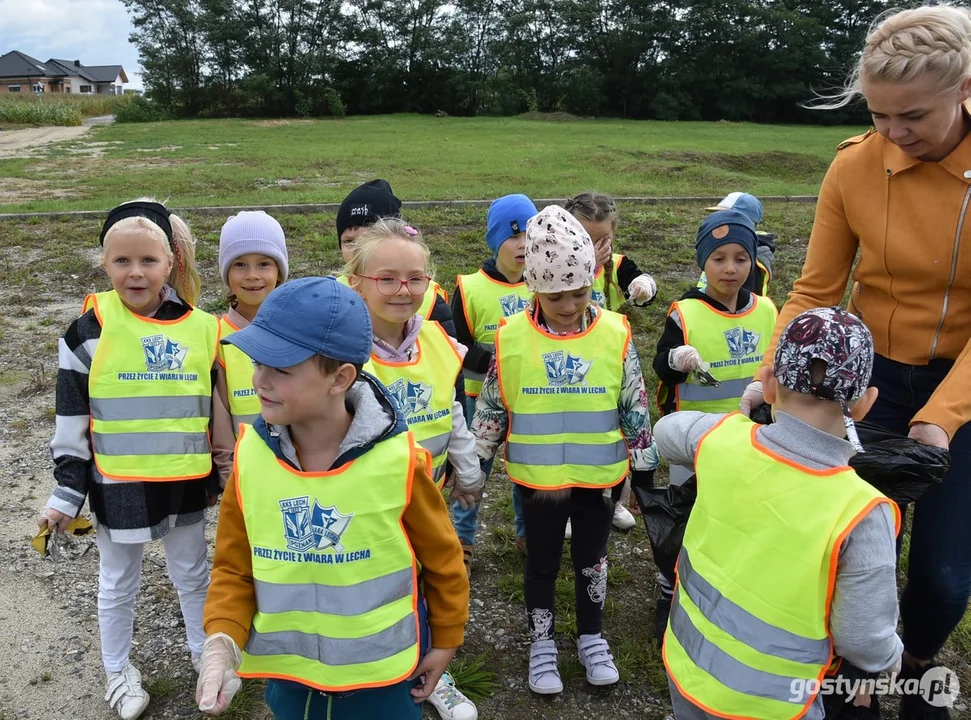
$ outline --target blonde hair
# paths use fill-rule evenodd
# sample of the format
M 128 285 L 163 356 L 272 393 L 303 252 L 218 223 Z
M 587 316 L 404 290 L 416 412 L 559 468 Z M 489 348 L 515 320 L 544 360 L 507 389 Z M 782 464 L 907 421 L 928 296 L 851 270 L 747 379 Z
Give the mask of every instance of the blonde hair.
M 948 5 L 936 5 L 900 11 L 888 11 L 877 18 L 871 26 L 859 59 L 841 91 L 828 95 L 817 95 L 822 102 L 806 105 L 813 109 L 840 109 L 862 95 L 862 81 L 873 81 L 896 83 L 906 83 L 925 77 L 932 80 L 935 89 L 944 95 L 957 90 L 964 79 L 971 75 L 971 11 L 965 8 Z
M 123 230 L 141 232 L 152 236 L 162 243 L 166 256 L 172 260 L 173 266 L 167 281 L 181 298 L 194 307 L 197 303 L 201 293 L 201 281 L 196 264 L 195 251 L 195 241 L 186 222 L 175 214 L 169 214 L 169 220 L 172 231 L 172 240 L 171 245 L 162 228 L 147 218 L 140 216 L 124 218 L 110 227 L 105 235 L 102 249 L 101 258 L 103 264 L 110 237 L 117 231 Z M 158 202 L 151 198 L 139 198 L 131 202 Z
M 587 191 L 579 194 L 567 201 L 565 209 L 578 219 L 593 222 L 609 221 L 611 223 L 612 231 L 616 232 L 619 215 L 616 204 L 612 197 L 600 193 Z M 607 309 L 611 309 L 609 288 L 613 284 L 613 274 L 614 266 L 612 254 L 604 264 L 605 289 L 604 298 Z
M 377 247 L 386 241 L 395 240 L 413 244 L 420 250 L 424 260 L 425 271 L 428 276 L 434 278 L 434 271 L 431 260 L 430 251 L 422 236 L 421 232 L 412 227 L 399 218 L 388 217 L 378 219 L 375 223 L 367 227 L 354 243 L 354 250 L 351 260 L 347 262 L 342 272 L 350 279 L 354 275 L 362 274 L 368 259 Z

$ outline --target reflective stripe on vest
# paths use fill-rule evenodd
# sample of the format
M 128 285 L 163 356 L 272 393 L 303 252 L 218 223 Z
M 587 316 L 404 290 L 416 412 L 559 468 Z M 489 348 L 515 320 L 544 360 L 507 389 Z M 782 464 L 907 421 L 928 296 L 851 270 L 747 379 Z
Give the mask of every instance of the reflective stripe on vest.
M 194 308 L 177 321 L 161 321 L 138 316 L 128 310 L 113 290 L 86 298 L 85 307 L 93 308 L 103 330 L 93 358 L 89 374 L 90 430 L 94 461 L 100 474 L 110 480 L 173 481 L 206 477 L 211 470 L 211 450 L 209 436 L 212 388 L 211 371 L 217 352 L 219 327 L 215 317 Z
M 833 655 L 827 623 L 839 553 L 846 535 L 879 503 L 891 502 L 846 467 L 815 471 L 770 454 L 758 443 L 756 425 L 736 412 L 727 416 L 702 439 L 697 454 L 698 496 L 687 526 L 677 568 L 677 586 L 662 653 L 670 677 L 683 695 L 710 714 L 728 718 L 759 718 L 779 720 L 822 716 L 814 697 L 807 692 L 824 676 Z
M 435 281 L 431 281 L 423 297 L 423 301 L 417 313 L 427 320 L 430 319 L 436 302 L 436 296 L 441 297 L 446 303 L 448 300 L 448 293 Z M 338 275 L 337 280 L 341 285 L 349 286 L 349 278 L 345 275 Z
M 461 370 L 462 361 L 453 343 L 438 322 L 424 320 L 419 331 L 412 361 L 394 362 L 380 359 L 373 353 L 363 369 L 373 375 L 385 386 L 418 442 L 432 457 L 431 477 L 441 486 L 444 482 L 445 465 L 452 426 L 452 410 L 455 383 Z
M 738 314 L 728 314 L 715 309 L 702 300 L 689 298 L 674 303 L 669 311 L 679 313 L 685 343 L 696 348 L 704 361 L 709 364 L 709 373 L 721 382 L 718 387 L 700 385 L 694 373 L 689 373 L 687 380 L 676 387 L 676 410 L 694 410 L 706 412 L 729 412 L 737 410 L 739 399 L 762 361 L 764 351 L 768 346 L 778 313 L 770 299 L 752 295 L 753 305 L 749 310 Z
M 238 433 L 239 424 L 253 424 L 261 411 L 261 404 L 252 383 L 253 369 L 252 360 L 236 346 L 220 343 L 219 348 L 219 360 L 225 371 L 227 395 L 234 433 Z M 225 315 L 220 319 L 220 338 L 225 338 L 238 330 Z
M 417 561 L 400 522 L 411 495 L 411 484 L 418 450 L 411 432 L 400 433 L 377 443 L 366 453 L 334 470 L 323 473 L 299 472 L 277 458 L 253 428 L 243 425 L 236 447 L 233 468 L 249 542 L 252 549 L 256 610 L 239 673 L 242 677 L 271 677 L 287 679 L 325 691 L 338 692 L 396 684 L 407 678 L 417 665 L 419 654 Z
M 514 315 L 525 309 L 532 295 L 523 282 L 515 283 L 506 283 L 493 279 L 483 269 L 469 275 L 458 275 L 457 282 L 461 296 L 466 323 L 478 347 L 490 353 L 494 353 L 494 338 L 502 318 Z M 484 373 L 475 373 L 465 369 L 464 374 L 466 395 L 475 397 L 479 394 L 485 377 Z
M 597 270 L 591 292 L 591 302 L 599 306 L 616 312 L 627 300 L 620 289 L 618 276 L 617 272 L 620 264 L 625 259 L 623 255 L 613 253 L 612 258 L 613 264 L 609 288 L 604 288 L 607 284 L 603 265 Z
M 623 372 L 623 362 L 631 334 L 626 318 L 616 313 L 601 310 L 584 333 L 568 336 L 555 336 L 539 328 L 528 312 L 503 319 L 496 337 L 496 359 L 500 389 L 509 417 L 505 453 L 507 473 L 513 482 L 540 489 L 553 489 L 569 487 L 606 487 L 615 484 L 627 474 L 629 452 L 620 429 L 618 408 Z

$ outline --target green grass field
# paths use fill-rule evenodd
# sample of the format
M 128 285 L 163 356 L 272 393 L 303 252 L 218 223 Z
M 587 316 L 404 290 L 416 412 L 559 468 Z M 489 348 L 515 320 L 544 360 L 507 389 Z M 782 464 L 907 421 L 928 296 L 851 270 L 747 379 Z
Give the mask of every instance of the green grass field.
M 79 141 L 30 150 L 32 157 L 0 158 L 0 212 L 78 209 L 105 209 L 141 194 L 169 200 L 173 206 L 236 205 L 339 202 L 351 188 L 373 177 L 388 178 L 401 199 L 488 199 L 517 190 L 534 197 L 566 197 L 587 188 L 622 196 L 715 197 L 739 188 L 763 195 L 813 195 L 840 141 L 863 130 L 851 127 L 766 126 L 750 124 L 506 118 L 442 118 L 402 115 L 331 120 L 208 120 L 119 125 L 95 128 Z

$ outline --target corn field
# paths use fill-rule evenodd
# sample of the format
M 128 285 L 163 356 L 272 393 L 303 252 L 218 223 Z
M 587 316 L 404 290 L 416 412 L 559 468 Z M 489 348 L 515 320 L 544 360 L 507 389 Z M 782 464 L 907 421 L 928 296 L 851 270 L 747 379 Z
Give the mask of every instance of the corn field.
M 2 94 L 0 98 L 0 123 L 7 124 L 49 126 L 76 126 L 82 123 L 83 118 L 103 115 L 114 114 L 118 108 L 128 104 L 134 96 L 94 95 L 87 96 L 60 94 L 53 95 L 15 94 Z

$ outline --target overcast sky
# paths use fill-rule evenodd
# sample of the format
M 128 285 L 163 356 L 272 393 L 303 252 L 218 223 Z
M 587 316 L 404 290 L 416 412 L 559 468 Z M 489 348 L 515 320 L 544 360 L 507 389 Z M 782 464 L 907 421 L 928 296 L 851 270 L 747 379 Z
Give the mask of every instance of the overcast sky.
M 126 88 L 142 89 L 137 49 L 129 43 L 128 38 L 133 29 L 125 8 L 120 0 L 0 0 L 0 56 L 11 50 L 18 50 L 42 62 L 50 58 L 78 60 L 85 65 L 123 65 L 129 80 Z

